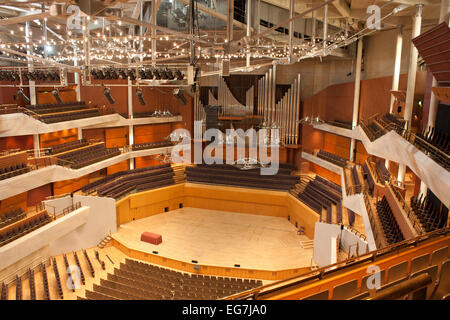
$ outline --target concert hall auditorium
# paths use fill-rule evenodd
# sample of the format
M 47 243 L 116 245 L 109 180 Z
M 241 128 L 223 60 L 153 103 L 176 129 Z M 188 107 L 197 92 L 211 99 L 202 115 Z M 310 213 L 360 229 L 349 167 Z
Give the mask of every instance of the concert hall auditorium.
M 450 300 L 450 59 L 449 0 L 0 0 L 0 300 L 78 300 L 142 300 L 185 301 L 224 300 L 233 303 L 262 303 L 268 300 L 297 300 L 297 311 L 306 300 Z

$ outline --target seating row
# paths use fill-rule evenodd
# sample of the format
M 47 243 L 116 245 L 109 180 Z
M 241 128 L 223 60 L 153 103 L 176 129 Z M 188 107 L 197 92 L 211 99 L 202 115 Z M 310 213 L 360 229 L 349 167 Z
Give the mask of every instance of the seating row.
M 66 143 L 55 145 L 50 147 L 46 149 L 46 154 L 49 155 L 53 155 L 75 149 L 89 145 L 85 138 L 79 140 L 71 141 Z
M 378 215 L 385 238 L 389 245 L 405 240 L 404 239 L 403 235 L 395 218 L 387 200 L 385 196 L 383 196 L 382 200 L 378 201 L 376 205 Z
M 426 232 L 430 232 L 444 227 L 447 225 L 448 215 L 448 210 L 442 210 L 433 203 L 428 196 L 423 197 L 422 193 L 419 197 L 411 197 L 411 208 L 415 214 L 419 219 L 421 225 L 425 228 Z
M 29 218 L 24 219 L 8 226 L 0 230 L 0 246 L 2 246 L 21 237 L 26 234 L 33 231 L 52 221 L 46 210 L 37 214 Z
M 347 163 L 347 159 L 344 158 L 334 154 L 328 152 L 323 150 L 319 150 L 318 154 L 317 152 L 317 157 L 319 157 L 332 163 L 337 165 L 341 167 L 345 167 Z
M 197 183 L 203 183 L 221 185 L 227 185 L 245 187 L 264 189 L 279 190 L 289 191 L 299 180 L 299 177 L 290 175 L 291 170 L 282 168 L 274 175 L 260 175 L 260 169 L 241 170 L 231 165 L 223 164 L 224 165 L 218 164 L 208 165 L 200 164 L 196 166 L 186 168 L 186 178 L 188 182 Z
M 117 148 L 106 148 L 103 142 L 86 147 L 77 149 L 67 152 L 57 156 L 57 164 L 63 166 L 69 163 L 71 168 L 78 169 L 92 164 L 121 154 L 120 150 Z
M 26 216 L 26 212 L 24 212 L 22 208 L 18 207 L 20 208 L 15 208 L 0 214 L 0 228 L 2 228 L 19 220 L 25 217 Z
M 262 285 L 262 281 L 256 280 L 218 277 L 184 273 L 150 265 L 136 260 L 126 259 L 125 263 L 121 263 L 119 268 L 115 268 L 114 273 L 109 273 L 106 279 L 100 279 L 100 285 L 93 285 L 93 291 L 86 291 L 86 299 L 120 299 L 129 300 L 168 299 L 172 300 L 189 299 L 204 299 L 206 300 L 217 299 Z
M 26 163 L 21 163 L 23 164 L 18 164 L 14 166 L 12 166 L 8 168 L 4 168 L 0 169 L 0 180 L 8 179 L 9 178 L 23 174 L 29 172 L 30 170 Z
M 172 146 L 174 145 L 174 142 L 170 141 L 158 141 L 156 142 L 150 142 L 146 143 L 134 144 L 132 145 L 132 149 L 133 151 L 149 149 L 156 148 Z

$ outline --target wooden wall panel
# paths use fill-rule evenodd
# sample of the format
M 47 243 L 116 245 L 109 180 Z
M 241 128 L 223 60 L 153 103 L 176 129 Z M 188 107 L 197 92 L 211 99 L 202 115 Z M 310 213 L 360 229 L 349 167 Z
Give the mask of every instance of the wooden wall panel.
M 356 162 L 360 164 L 364 164 L 364 163 L 369 156 L 370 156 L 367 152 L 363 144 L 359 141 L 357 141 L 356 144 Z
M 8 150 L 12 149 L 29 150 L 34 148 L 33 136 L 31 135 L 25 135 L 23 136 L 18 136 L 4 137 L 0 138 L 0 151 Z
M 74 179 L 55 182 L 53 184 L 53 189 L 54 195 L 58 195 L 67 193 L 71 193 L 77 190 L 81 189 L 81 188 L 89 183 L 89 179 L 87 174 L 85 176 L 78 178 Z
M 105 129 L 103 128 L 98 128 L 94 129 L 83 129 L 82 132 L 82 137 L 88 141 L 92 139 L 95 140 L 105 141 L 106 140 L 105 133 Z
M 129 170 L 129 164 L 128 160 L 125 160 L 114 165 L 107 167 L 107 175 L 110 175 L 120 171 L 124 171 Z
M 75 127 L 71 129 L 67 129 L 60 131 L 53 132 L 41 134 L 39 135 L 40 143 L 40 147 L 43 148 L 47 148 L 56 145 L 78 140 L 78 131 Z
M 0 104 L 16 104 L 22 106 L 24 106 L 28 103 L 23 100 L 24 99 L 15 100 L 14 97 L 18 89 L 17 87 L 0 87 Z M 0 81 L 0 85 L 11 85 L 11 81 Z M 23 89 L 27 97 L 29 97 L 29 89 L 25 86 Z
M 150 166 L 154 166 L 162 164 L 162 163 L 157 160 L 154 159 L 153 156 L 147 156 L 143 157 L 139 157 L 135 158 L 135 168 L 141 168 Z
M 328 133 L 324 133 L 324 146 L 323 148 L 324 150 L 342 157 L 349 159 L 350 141 L 350 139 L 345 137 Z
M 52 196 L 52 185 L 51 183 L 34 189 L 29 190 L 28 193 L 27 205 L 28 207 L 33 206 L 39 203 L 44 200 L 45 200 L 46 197 Z
M 120 147 L 122 147 L 128 144 L 128 128 L 126 127 L 120 127 L 116 128 L 106 128 L 105 131 L 105 140 L 106 138 L 105 144 L 107 148 Z
M 120 87 L 116 86 L 111 86 L 110 88 L 111 94 L 115 101 L 115 104 L 110 104 L 107 99 L 104 95 L 104 91 L 105 87 L 99 86 L 81 86 L 81 99 L 87 103 L 91 103 L 100 107 L 104 106 L 104 107 L 113 109 L 118 113 L 124 114 L 128 114 L 128 109 L 127 86 Z M 92 84 L 105 84 L 106 88 L 109 83 L 114 84 L 118 84 L 127 85 L 127 79 L 120 79 L 118 80 L 92 80 Z
M 287 209 L 287 213 L 290 217 L 289 221 L 295 226 L 297 223 L 297 228 L 304 227 L 305 233 L 310 239 L 314 239 L 315 223 L 320 221 L 320 216 L 306 205 L 302 202 L 295 198 L 290 194 L 288 194 L 286 203 Z
M 341 185 L 341 176 L 335 173 L 316 164 L 312 163 L 311 163 L 310 167 L 312 172 L 313 172 L 335 183 L 339 185 Z
M 23 192 L 25 193 L 18 194 L 12 197 L 7 198 L 0 201 L 0 212 L 2 213 L 10 210 L 14 208 L 22 208 L 23 212 L 27 210 L 27 192 Z
M 134 127 L 134 140 L 136 144 L 141 143 L 152 142 L 157 141 L 161 141 L 165 140 L 165 138 L 169 136 L 172 131 L 172 124 L 163 124 L 143 125 Z
M 43 88 L 45 87 L 39 87 L 41 88 L 37 88 L 36 92 L 37 98 L 37 104 L 53 104 L 58 103 L 52 93 L 53 87 Z M 59 88 L 59 95 L 62 101 L 65 102 L 69 102 L 76 101 L 76 97 L 75 86 L 70 86 L 63 88 Z

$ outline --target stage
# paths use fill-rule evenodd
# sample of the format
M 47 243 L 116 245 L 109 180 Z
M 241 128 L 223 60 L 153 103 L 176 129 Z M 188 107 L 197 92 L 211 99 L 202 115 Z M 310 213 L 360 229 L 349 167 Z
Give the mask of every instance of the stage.
M 196 264 L 209 267 L 234 268 L 237 263 L 240 268 L 269 271 L 279 271 L 289 269 L 296 269 L 294 273 L 302 272 L 311 266 L 313 249 L 302 249 L 300 242 L 310 239 L 303 235 L 298 235 L 295 226 L 286 219 L 276 217 L 202 209 L 186 207 L 165 213 L 158 214 L 121 225 L 117 232 L 110 236 L 122 247 L 135 252 L 141 252 L 143 257 L 156 256 L 151 253 L 157 251 L 157 256 L 181 262 L 185 264 Z M 162 235 L 162 244 L 156 245 L 140 241 L 142 232 L 149 232 Z

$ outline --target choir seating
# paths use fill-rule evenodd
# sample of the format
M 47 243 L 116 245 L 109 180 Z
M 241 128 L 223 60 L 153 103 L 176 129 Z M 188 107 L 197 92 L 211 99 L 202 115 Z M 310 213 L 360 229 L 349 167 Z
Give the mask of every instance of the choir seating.
M 118 172 L 96 181 L 83 187 L 81 192 L 88 193 L 95 193 L 99 196 L 111 197 L 117 199 L 135 190 L 139 192 L 152 189 L 175 184 L 174 177 L 174 171 L 170 164 L 163 164 L 161 165 L 141 168 Z
M 341 167 L 345 167 L 347 163 L 347 159 L 344 158 L 334 154 L 328 152 L 323 150 L 319 150 L 318 154 L 317 152 L 317 157 L 319 157 L 332 163 L 337 165 Z
M 92 164 L 121 154 L 119 148 L 106 148 L 104 143 L 103 142 L 97 143 L 84 147 L 79 148 L 72 150 L 67 151 L 56 155 L 57 159 L 57 164 L 63 166 L 69 165 L 72 169 L 78 169 Z
M 121 263 L 119 267 L 114 269 L 114 273 L 107 273 L 107 279 L 100 279 L 100 285 L 94 284 L 92 290 L 86 290 L 86 298 L 89 300 L 93 299 L 110 300 L 118 299 L 123 300 L 208 300 L 222 298 L 243 291 L 255 288 L 263 285 L 261 280 L 235 278 L 220 277 L 205 275 L 191 274 L 175 271 L 134 260 L 126 259 L 125 263 Z
M 0 214 L 0 229 L 17 221 L 25 217 L 26 216 L 26 212 L 24 212 L 22 208 L 18 207 L 20 208 L 13 208 L 6 211 Z
M 222 164 L 213 164 L 209 165 L 203 164 L 198 164 L 198 165 L 186 168 L 186 177 L 188 182 L 195 183 L 203 183 L 221 185 L 225 185 L 242 187 L 287 191 L 293 187 L 299 180 L 299 177 L 291 175 L 291 167 L 281 164 L 277 174 L 273 175 L 261 175 L 259 168 L 247 170 L 241 170 L 232 165 Z
M 134 144 L 132 145 L 132 149 L 133 151 L 149 149 L 164 147 L 173 146 L 174 144 L 173 142 L 169 141 L 158 141 L 156 142 L 150 142 L 146 143 Z
M 72 150 L 83 147 L 88 145 L 88 143 L 85 139 L 81 139 L 79 140 L 71 141 L 69 142 L 53 146 L 46 149 L 46 154 L 49 155 L 54 155 L 71 150 Z
M 29 105 L 25 107 L 29 114 L 33 114 L 37 119 L 47 124 L 60 122 L 80 119 L 85 118 L 94 117 L 103 115 L 102 111 L 98 108 L 87 105 L 84 101 L 79 102 L 71 102 L 52 104 Z

